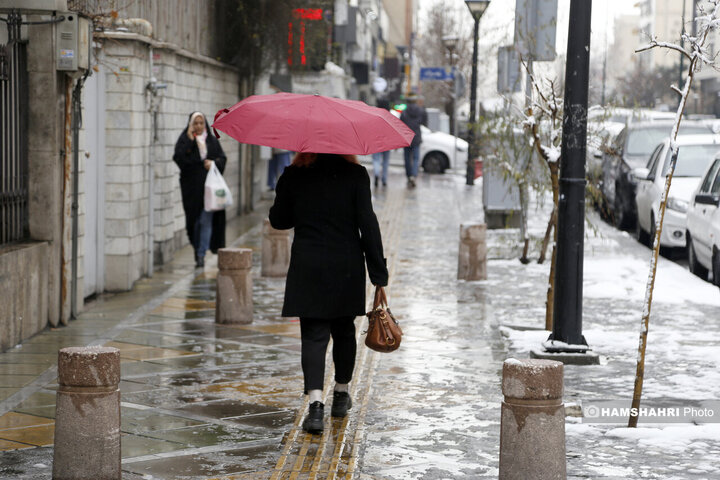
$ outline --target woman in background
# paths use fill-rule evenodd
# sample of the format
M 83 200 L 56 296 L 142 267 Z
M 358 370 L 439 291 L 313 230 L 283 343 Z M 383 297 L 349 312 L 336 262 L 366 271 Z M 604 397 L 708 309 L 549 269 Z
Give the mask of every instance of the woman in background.
M 193 112 L 189 117 L 188 123 L 176 142 L 173 159 L 180 169 L 180 182 L 183 206 L 186 218 L 186 231 L 190 242 L 194 248 L 195 265 L 198 269 L 204 267 L 204 259 L 208 249 L 214 252 L 225 246 L 225 211 L 208 212 L 204 210 L 204 184 L 208 171 L 214 162 L 222 174 L 226 164 L 226 157 L 219 142 L 214 136 L 209 134 L 209 128 L 205 116 L 200 112 Z

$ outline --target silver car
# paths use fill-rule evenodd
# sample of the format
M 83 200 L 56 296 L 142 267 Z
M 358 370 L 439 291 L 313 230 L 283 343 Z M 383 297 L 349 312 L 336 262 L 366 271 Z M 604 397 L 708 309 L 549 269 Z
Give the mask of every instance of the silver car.
M 691 199 L 687 214 L 687 230 L 688 256 L 690 270 L 696 275 L 707 280 L 708 271 L 712 271 L 714 284 L 720 287 L 720 156 L 717 156 L 709 165 Z

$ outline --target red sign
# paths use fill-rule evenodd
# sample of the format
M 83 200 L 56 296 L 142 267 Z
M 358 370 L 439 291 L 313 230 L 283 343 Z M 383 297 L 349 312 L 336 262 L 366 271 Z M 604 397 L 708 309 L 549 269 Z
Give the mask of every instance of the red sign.
M 323 12 L 322 9 L 310 9 L 298 8 L 293 10 L 293 17 L 306 20 L 322 20 L 323 16 L 322 15 Z

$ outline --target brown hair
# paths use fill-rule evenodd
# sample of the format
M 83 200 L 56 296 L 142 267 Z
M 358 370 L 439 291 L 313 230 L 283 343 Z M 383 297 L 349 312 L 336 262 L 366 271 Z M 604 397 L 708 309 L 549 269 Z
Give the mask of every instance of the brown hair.
M 308 166 L 314 163 L 318 157 L 318 153 L 304 152 L 298 152 L 295 156 L 292 162 L 292 165 L 300 167 Z M 343 154 L 336 154 L 340 157 L 351 163 L 358 163 L 357 157 L 355 155 Z

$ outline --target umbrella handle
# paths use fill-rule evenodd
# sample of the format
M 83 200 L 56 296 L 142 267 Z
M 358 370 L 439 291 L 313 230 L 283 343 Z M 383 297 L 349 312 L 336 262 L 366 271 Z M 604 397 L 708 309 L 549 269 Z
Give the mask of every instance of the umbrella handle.
M 218 110 L 214 118 L 213 124 L 217 121 L 218 117 L 222 114 L 229 112 L 228 108 L 224 108 L 219 110 Z M 216 136 L 219 140 L 220 136 L 214 126 L 212 126 L 215 137 Z

